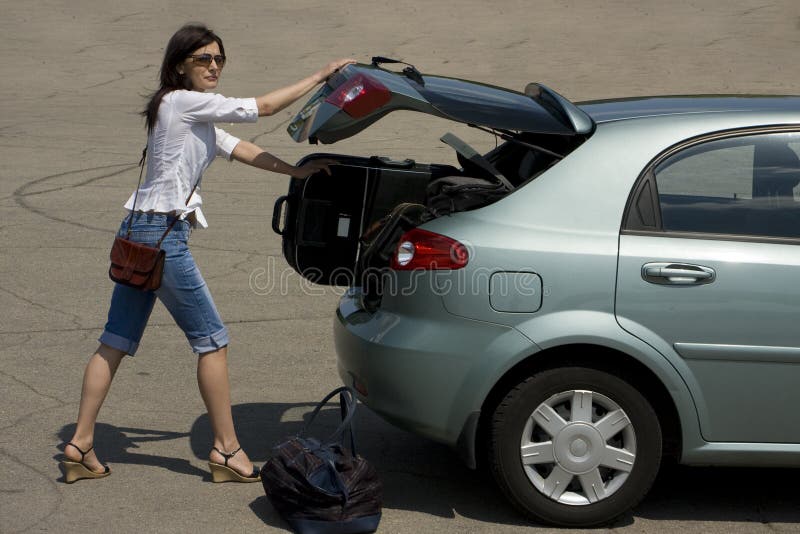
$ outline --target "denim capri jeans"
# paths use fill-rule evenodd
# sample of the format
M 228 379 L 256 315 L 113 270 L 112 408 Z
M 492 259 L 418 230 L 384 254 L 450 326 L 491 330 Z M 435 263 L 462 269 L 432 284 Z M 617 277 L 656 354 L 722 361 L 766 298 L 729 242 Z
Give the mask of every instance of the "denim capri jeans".
M 194 353 L 202 354 L 225 347 L 229 341 L 228 333 L 215 306 L 207 286 L 188 248 L 188 239 L 191 232 L 189 221 L 178 221 L 160 245 L 166 254 L 161 286 L 157 291 L 143 291 L 115 283 L 104 333 L 99 337 L 100 342 L 131 355 L 135 354 L 157 297 L 162 302 L 186 336 Z M 136 212 L 124 219 L 117 234 L 122 237 L 127 233 L 128 217 L 133 217 L 130 240 L 154 246 L 175 217 L 163 214 Z

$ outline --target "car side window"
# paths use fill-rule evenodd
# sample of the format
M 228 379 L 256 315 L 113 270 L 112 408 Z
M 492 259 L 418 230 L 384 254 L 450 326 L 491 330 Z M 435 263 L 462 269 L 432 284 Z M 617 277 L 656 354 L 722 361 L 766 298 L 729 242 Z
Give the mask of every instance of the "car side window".
M 800 238 L 800 132 L 777 133 L 749 135 L 715 140 L 692 146 L 667 158 L 654 168 L 663 231 L 789 238 Z

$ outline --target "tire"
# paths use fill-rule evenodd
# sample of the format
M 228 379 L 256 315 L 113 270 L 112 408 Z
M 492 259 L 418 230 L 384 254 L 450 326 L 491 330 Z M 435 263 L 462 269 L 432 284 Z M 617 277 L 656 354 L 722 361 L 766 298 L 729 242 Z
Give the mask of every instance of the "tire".
M 662 439 L 658 417 L 645 397 L 627 382 L 603 371 L 579 367 L 567 367 L 534 374 L 513 387 L 496 408 L 492 419 L 488 453 L 489 466 L 497 483 L 510 501 L 530 518 L 553 525 L 569 527 L 589 527 L 609 523 L 635 506 L 648 492 L 658 472 L 661 458 Z

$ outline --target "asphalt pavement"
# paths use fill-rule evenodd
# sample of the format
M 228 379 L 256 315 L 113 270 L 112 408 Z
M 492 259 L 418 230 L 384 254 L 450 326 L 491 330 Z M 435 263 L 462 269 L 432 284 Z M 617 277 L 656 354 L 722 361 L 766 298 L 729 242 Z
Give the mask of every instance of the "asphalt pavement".
M 107 277 L 109 247 L 138 175 L 136 165 L 146 138 L 140 112 L 146 94 L 153 90 L 166 39 L 185 21 L 205 21 L 224 38 L 228 60 L 218 91 L 229 96 L 255 96 L 302 78 L 336 57 L 353 56 L 366 63 L 373 54 L 405 59 L 423 72 L 470 79 L 521 90 L 529 81 L 543 82 L 574 101 L 627 96 L 712 93 L 799 94 L 800 4 L 795 0 L 618 1 L 558 0 L 324 2 L 316 0 L 237 1 L 1 0 L 0 27 L 0 303 L 0 532 L 285 532 L 289 529 L 267 502 L 260 485 L 212 484 L 205 464 L 212 437 L 195 381 L 196 358 L 161 304 L 156 307 L 137 356 L 124 361 L 100 416 L 95 446 L 114 471 L 107 479 L 64 484 L 57 466 L 61 444 L 73 431 L 84 367 L 104 324 L 112 284 Z M 257 464 L 266 460 L 271 446 L 299 429 L 314 403 L 339 383 L 331 330 L 338 291 L 304 284 L 282 258 L 279 238 L 270 228 L 273 201 L 287 189 L 287 178 L 219 160 L 206 173 L 203 193 L 209 228 L 193 234 L 191 247 L 231 333 L 230 364 L 235 419 L 243 445 Z M 381 533 L 551 531 L 526 521 L 502 498 L 486 475 L 466 469 L 448 448 L 397 429 L 363 409 L 357 425 L 362 454 L 375 464 L 386 488 Z M 699 532 L 800 532 L 800 504 L 793 470 L 687 468 L 671 466 L 662 473 L 648 497 L 630 514 L 605 530 L 624 533 Z M 293 143 L 284 130 L 301 103 L 252 125 L 223 126 L 230 132 L 257 143 L 290 162 L 316 151 L 453 164 L 455 154 L 437 138 L 451 130 L 478 148 L 494 146 L 494 140 L 469 128 L 409 112 L 394 113 L 355 137 L 326 148 Z M 322 428 L 335 422 L 330 412 Z

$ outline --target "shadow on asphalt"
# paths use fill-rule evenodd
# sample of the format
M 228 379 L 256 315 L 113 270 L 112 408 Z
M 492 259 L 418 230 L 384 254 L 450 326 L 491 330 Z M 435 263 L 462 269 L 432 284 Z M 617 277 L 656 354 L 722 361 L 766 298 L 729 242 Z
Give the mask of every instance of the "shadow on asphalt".
M 358 452 L 374 464 L 384 483 L 384 507 L 450 518 L 460 515 L 480 522 L 524 526 L 530 524 L 503 498 L 488 474 L 467 469 L 449 448 L 395 428 L 361 405 L 354 423 Z M 794 476 L 798 469 L 702 468 L 670 465 L 663 469 L 647 497 L 632 513 L 615 522 L 614 527 L 630 525 L 636 516 L 651 520 L 673 520 L 800 524 L 800 498 L 795 490 Z M 197 458 L 205 460 L 212 444 L 212 435 L 206 414 L 196 419 L 189 433 L 161 431 L 97 424 L 95 444 L 109 462 L 159 466 L 179 473 L 199 476 L 205 481 L 210 481 L 210 474 L 182 459 L 134 453 L 140 442 L 189 438 L 192 451 Z M 269 457 L 271 448 L 300 431 L 314 407 L 314 403 L 252 403 L 233 406 L 233 411 L 240 442 L 254 462 L 261 464 Z M 338 406 L 322 410 L 309 434 L 323 439 L 334 431 L 339 421 Z M 289 530 L 263 495 L 250 503 L 251 510 L 268 526 Z M 64 441 L 70 438 L 75 426 L 71 424 L 62 428 L 58 435 Z
M 795 468 L 696 467 L 669 465 L 662 467 L 661 472 L 649 494 L 634 512 L 636 516 L 653 520 L 723 521 L 749 523 L 788 523 L 800 528 L 800 499 L 795 478 L 800 472 Z
M 191 465 L 187 459 L 183 459 L 147 454 L 139 454 L 133 451 L 138 448 L 140 443 L 155 441 L 163 441 L 188 437 L 189 433 L 174 432 L 127 427 L 119 427 L 109 424 L 97 423 L 95 430 L 95 441 L 94 445 L 102 454 L 103 461 L 112 464 L 138 464 L 162 467 L 181 474 L 201 476 L 205 481 L 211 481 L 210 473 Z M 58 434 L 61 444 L 59 448 L 62 452 L 66 443 L 74 434 L 76 424 L 72 423 L 61 428 Z M 63 482 L 63 476 L 58 480 Z

